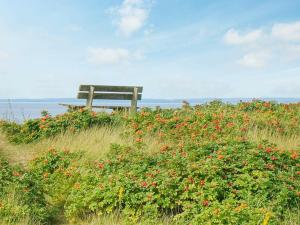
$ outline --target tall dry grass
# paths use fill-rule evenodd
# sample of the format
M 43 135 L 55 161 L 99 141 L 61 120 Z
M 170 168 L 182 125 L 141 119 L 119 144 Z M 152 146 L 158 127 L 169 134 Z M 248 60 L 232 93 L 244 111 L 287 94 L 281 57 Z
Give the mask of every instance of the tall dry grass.
M 121 144 L 132 145 L 136 138 L 130 135 L 125 136 L 124 131 L 125 127 L 112 127 L 108 126 L 106 127 L 96 127 L 76 133 L 68 132 L 63 133 L 51 138 L 45 139 L 35 143 L 17 145 L 9 143 L 4 136 L 0 134 L 0 154 L 9 160 L 13 164 L 20 163 L 24 165 L 30 160 L 39 155 L 47 151 L 51 148 L 58 150 L 68 150 L 72 152 L 84 152 L 87 159 L 90 160 L 97 160 L 103 158 L 109 151 L 111 144 Z M 146 147 L 144 148 L 145 154 L 159 151 L 161 143 L 159 142 L 153 137 L 149 135 L 142 140 Z
M 249 139 L 250 140 L 254 142 L 260 142 L 264 140 L 268 140 L 270 142 L 275 144 L 280 148 L 290 150 L 300 150 L 300 135 L 287 136 L 272 132 L 271 130 L 265 129 L 258 129 L 257 127 L 253 127 L 247 134 Z

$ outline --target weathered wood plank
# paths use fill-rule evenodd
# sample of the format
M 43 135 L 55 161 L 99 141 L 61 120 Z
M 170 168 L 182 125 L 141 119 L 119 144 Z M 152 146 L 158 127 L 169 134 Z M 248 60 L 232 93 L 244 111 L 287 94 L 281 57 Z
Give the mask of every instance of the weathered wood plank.
M 93 90 L 96 92 L 123 92 L 132 93 L 135 87 L 136 86 L 117 86 L 99 85 L 80 85 L 79 90 L 79 92 L 89 91 L 90 90 L 90 86 L 92 86 L 96 89 Z M 138 93 L 142 93 L 143 89 L 143 87 L 139 86 L 138 87 Z
M 96 105 L 97 106 L 92 106 L 92 108 L 96 108 L 111 109 L 131 109 L 131 106 L 107 106 L 109 105 L 104 106 Z M 83 105 L 76 105 L 68 104 L 64 104 L 60 103 L 62 104 L 58 104 L 65 107 L 68 107 L 76 109 L 85 108 L 85 106 Z M 139 108 L 138 106 L 137 108 Z
M 100 99 L 117 100 L 132 100 L 133 97 L 133 93 L 129 94 L 131 93 L 126 94 L 122 93 L 94 93 L 93 98 L 94 99 Z M 79 92 L 77 96 L 78 99 L 87 99 L 89 95 L 89 92 Z M 138 93 L 137 100 L 141 100 L 142 95 Z
M 86 102 L 86 106 L 90 108 L 92 107 L 93 98 L 94 94 L 94 90 L 95 90 L 94 86 L 90 86 L 90 87 L 87 100 Z
M 136 86 L 133 91 L 131 103 L 131 114 L 135 114 L 137 110 L 137 105 L 138 93 L 138 89 Z

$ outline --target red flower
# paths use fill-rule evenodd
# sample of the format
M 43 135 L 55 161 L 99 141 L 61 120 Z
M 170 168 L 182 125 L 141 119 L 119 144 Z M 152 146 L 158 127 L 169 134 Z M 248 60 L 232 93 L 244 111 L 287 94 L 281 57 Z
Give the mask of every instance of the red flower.
M 200 182 L 200 186 L 204 186 L 205 184 L 205 180 L 201 180 Z
M 141 143 L 142 142 L 142 138 L 137 138 L 136 141 L 137 143 Z
M 206 207 L 209 205 L 209 201 L 208 200 L 204 200 L 202 203 L 203 206 Z
M 145 188 L 148 186 L 147 182 L 145 181 L 144 180 L 141 184 L 142 187 Z
M 268 147 L 268 149 L 267 147 L 265 151 L 268 153 L 271 153 L 272 152 L 272 148 Z
M 272 156 L 271 159 L 272 160 L 274 161 L 278 159 L 274 156 Z
M 223 159 L 225 157 L 222 155 L 218 155 L 217 159 L 218 157 L 218 161 L 219 160 Z
M 291 158 L 296 160 L 298 157 L 298 156 L 297 152 L 293 152 L 291 155 Z
M 99 169 L 103 169 L 104 167 L 104 163 L 99 163 L 98 166 Z

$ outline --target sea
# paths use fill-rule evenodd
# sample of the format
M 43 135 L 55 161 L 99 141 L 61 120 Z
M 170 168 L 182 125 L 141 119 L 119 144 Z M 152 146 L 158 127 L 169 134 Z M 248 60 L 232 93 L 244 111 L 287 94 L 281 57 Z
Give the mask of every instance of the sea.
M 76 99 L 68 98 L 62 98 L 58 99 L 0 99 L 0 119 L 5 120 L 14 121 L 20 123 L 26 120 L 40 117 L 42 111 L 46 110 L 53 116 L 64 113 L 68 110 L 65 107 L 58 104 L 62 104 L 85 105 L 85 101 Z M 219 98 L 221 99 L 213 98 L 201 98 L 197 99 L 144 99 L 138 102 L 138 107 L 147 107 L 154 108 L 158 106 L 162 108 L 178 108 L 182 106 L 182 102 L 185 101 L 189 102 L 191 106 L 198 105 L 208 103 L 214 100 L 219 100 L 225 103 L 236 104 L 240 102 L 240 101 L 247 102 L 254 100 L 253 98 Z M 97 100 L 92 104 L 97 105 L 116 105 L 129 106 L 131 101 L 107 100 Z M 260 98 L 260 100 L 271 101 L 275 101 L 279 103 L 296 103 L 300 102 L 300 98 Z M 106 110 L 104 109 L 97 109 L 97 111 Z

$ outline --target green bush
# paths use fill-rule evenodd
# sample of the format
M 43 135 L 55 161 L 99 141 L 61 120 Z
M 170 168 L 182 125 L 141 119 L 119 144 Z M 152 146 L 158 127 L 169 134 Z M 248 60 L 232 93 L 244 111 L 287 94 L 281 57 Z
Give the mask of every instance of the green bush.
M 81 130 L 89 128 L 93 126 L 116 125 L 120 121 L 117 115 L 111 115 L 107 113 L 96 113 L 85 109 L 81 109 L 81 110 L 69 112 L 64 114 L 53 117 L 46 112 L 43 112 L 43 117 L 40 119 L 31 119 L 26 121 L 22 124 L 18 124 L 14 122 L 0 121 L 0 128 L 7 136 L 10 142 L 19 144 L 22 143 L 29 143 L 45 138 L 54 136 L 60 133 L 66 132 L 68 130 L 73 132 L 77 132 Z

